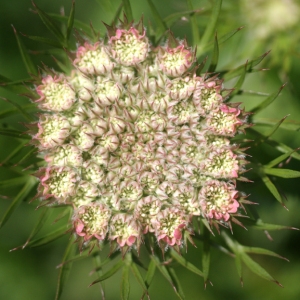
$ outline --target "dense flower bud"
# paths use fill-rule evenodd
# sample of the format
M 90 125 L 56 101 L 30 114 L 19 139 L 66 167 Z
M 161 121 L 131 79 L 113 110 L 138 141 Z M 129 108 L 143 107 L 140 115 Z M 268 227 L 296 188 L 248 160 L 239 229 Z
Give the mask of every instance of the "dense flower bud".
M 202 211 L 205 217 L 213 219 L 228 221 L 231 213 L 236 213 L 239 206 L 239 204 L 236 199 L 238 195 L 238 191 L 234 190 L 234 186 L 233 186 L 222 181 L 211 180 L 206 183 L 202 188 L 199 193 L 199 198 Z
M 42 85 L 37 86 L 36 90 L 40 97 L 36 102 L 37 102 L 40 109 L 49 111 L 53 111 L 58 112 L 70 109 L 75 102 L 76 98 L 75 92 L 70 83 L 68 83 L 66 77 L 65 79 L 63 75 L 52 77 L 49 75 L 42 79 Z

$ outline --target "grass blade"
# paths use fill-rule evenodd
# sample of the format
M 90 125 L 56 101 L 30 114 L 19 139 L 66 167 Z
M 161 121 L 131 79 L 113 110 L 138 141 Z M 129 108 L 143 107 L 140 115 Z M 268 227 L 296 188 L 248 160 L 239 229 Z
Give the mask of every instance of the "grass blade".
M 199 42 L 200 35 L 199 32 L 199 28 L 198 28 L 196 15 L 191 15 L 190 18 L 191 25 L 193 38 L 193 45 L 197 45 Z M 186 0 L 188 8 L 189 9 L 192 11 L 194 11 L 193 5 L 191 0 Z

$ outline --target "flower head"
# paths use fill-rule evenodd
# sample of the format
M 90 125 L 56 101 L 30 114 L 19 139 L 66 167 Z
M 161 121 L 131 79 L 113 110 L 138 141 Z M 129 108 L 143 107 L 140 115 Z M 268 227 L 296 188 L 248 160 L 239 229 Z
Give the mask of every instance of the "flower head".
M 108 27 L 109 42 L 86 43 L 78 48 L 73 63 L 74 69 L 69 77 L 61 75 L 46 76 L 36 90 L 40 97 L 38 103 L 47 113 L 41 114 L 37 132 L 33 138 L 44 155 L 47 167 L 40 170 L 40 196 L 45 199 L 71 205 L 74 210 L 73 225 L 75 233 L 86 242 L 93 240 L 116 242 L 120 248 L 139 247 L 145 234 L 153 235 L 160 245 L 178 246 L 183 243 L 183 231 L 190 229 L 194 217 L 226 222 L 230 222 L 231 214 L 236 213 L 239 206 L 234 183 L 241 170 L 242 162 L 235 148 L 230 144 L 230 140 L 245 124 L 245 113 L 235 104 L 225 104 L 222 95 L 222 84 L 219 79 L 187 73 L 195 62 L 195 55 L 186 42 L 178 41 L 172 35 L 164 46 L 152 48 L 141 23 L 135 25 L 124 22 L 120 28 Z

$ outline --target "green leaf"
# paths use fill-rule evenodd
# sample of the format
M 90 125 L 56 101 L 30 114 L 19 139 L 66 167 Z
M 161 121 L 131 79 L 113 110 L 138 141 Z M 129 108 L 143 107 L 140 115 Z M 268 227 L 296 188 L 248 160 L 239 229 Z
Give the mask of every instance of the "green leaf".
M 130 22 L 134 20 L 133 17 L 132 11 L 131 7 L 130 2 L 129 0 L 122 0 L 125 13 L 128 20 Z
M 178 295 L 180 299 L 185 299 L 185 294 L 184 296 L 183 290 L 181 286 L 180 281 L 178 278 L 174 269 L 169 267 L 168 270 L 173 282 L 175 282 L 177 290 L 178 290 Z
M 252 113 L 256 113 L 255 114 L 264 109 L 272 103 L 278 96 L 281 92 L 285 85 L 286 84 L 282 85 L 278 91 L 272 94 L 268 97 L 260 104 L 256 107 L 251 110 Z
M 234 87 L 234 89 L 230 96 L 232 97 L 237 94 L 239 93 L 240 89 L 244 82 L 247 71 L 247 66 L 248 62 L 247 61 L 244 68 L 244 72 L 243 72 L 240 77 L 236 83 Z
M 32 1 L 33 6 L 35 7 L 36 11 L 44 24 L 48 29 L 58 40 L 63 47 L 67 47 L 67 44 L 65 38 L 63 34 L 53 19 L 46 13 L 42 10 Z
M 156 268 L 156 263 L 152 260 L 151 260 L 148 266 L 148 270 L 145 277 L 145 280 L 144 280 L 147 287 L 148 289 L 150 285 L 154 276 Z
M 29 135 L 25 134 L 24 133 L 24 132 L 12 129 L 0 129 L 0 135 L 2 135 L 16 138 L 25 140 L 29 140 L 32 138 Z
M 293 152 L 300 150 L 298 149 L 291 151 L 284 154 L 283 154 L 275 159 L 271 161 L 267 164 L 266 163 L 265 167 L 270 168 L 271 168 L 277 165 L 283 161 L 284 160 L 291 156 Z
M 70 38 L 74 23 L 75 11 L 75 2 L 76 1 L 72 0 L 72 5 L 70 14 L 68 19 L 67 28 L 66 39 L 69 40 L 69 38 Z
M 88 36 L 92 38 L 95 36 L 91 33 L 91 27 L 88 25 L 76 19 L 74 19 L 74 26 L 72 27 L 75 27 L 80 30 L 81 30 Z M 49 13 L 48 15 L 53 19 L 59 21 L 69 21 L 69 17 L 60 15 L 59 14 Z
M 287 169 L 270 168 L 264 167 L 263 169 L 266 174 L 275 176 L 285 178 L 296 178 L 300 177 L 300 172 L 298 171 Z
M 60 298 L 60 297 L 63 291 L 63 289 L 66 283 L 72 267 L 72 262 L 67 263 L 63 263 L 69 260 L 74 256 L 76 248 L 76 244 L 74 244 L 74 240 L 72 237 L 69 242 L 63 257 L 62 263 L 62 267 L 60 269 L 59 275 L 56 292 L 55 300 L 61 299 Z
M 276 187 L 271 181 L 268 176 L 267 176 L 263 174 L 262 176 L 261 174 L 261 178 L 264 183 L 269 190 L 276 199 L 277 200 L 281 203 L 283 203 L 282 198 L 278 191 Z
M 215 41 L 213 53 L 212 55 L 212 59 L 210 65 L 208 69 L 208 72 L 214 72 L 216 70 L 218 62 L 219 56 L 219 48 L 217 34 L 216 32 L 215 37 Z
M 158 269 L 161 273 L 167 280 L 170 283 L 179 299 L 183 299 L 179 293 L 178 290 L 178 286 L 177 288 L 176 282 L 174 282 L 167 268 L 163 265 L 161 263 L 157 257 L 152 255 L 151 258 L 152 260 L 155 264 Z
M 199 41 L 200 34 L 199 33 L 199 29 L 198 27 L 196 15 L 191 15 L 190 18 L 191 25 L 193 38 L 193 45 L 197 45 Z M 194 11 L 193 5 L 191 0 L 186 0 L 188 8 L 192 11 Z M 182 14 L 183 16 L 183 13 Z
M 245 252 L 241 253 L 241 258 L 246 265 L 247 265 L 250 270 L 262 278 L 275 283 L 282 287 L 282 285 L 277 281 L 263 268 L 257 263 L 253 260 L 245 253 L 243 253 Z
M 28 242 L 27 246 L 31 247 L 31 248 L 43 246 L 52 242 L 62 237 L 63 236 L 65 236 L 67 229 L 65 225 L 56 230 L 42 237 L 34 239 L 29 242 Z
M 132 263 L 131 266 L 131 270 L 133 274 L 142 288 L 144 293 L 144 294 L 148 295 L 148 292 L 147 287 L 139 270 L 136 264 L 134 263 Z
M 20 113 L 20 112 L 15 106 L 14 108 L 6 109 L 7 110 L 2 110 L 0 113 L 0 119 L 3 119 Z M 29 109 L 35 110 L 36 106 L 35 104 L 26 104 L 28 105 L 23 105 L 22 108 L 27 111 L 31 110 Z
M 256 125 L 260 125 L 273 126 L 277 123 L 281 121 L 278 119 L 260 118 L 255 116 L 254 115 L 253 120 Z M 300 122 L 295 120 L 285 120 L 285 122 L 281 124 L 280 128 L 288 130 L 297 131 L 300 129 Z
M 103 281 L 109 278 L 117 272 L 124 264 L 122 260 L 119 260 L 118 263 L 117 263 L 112 267 L 105 273 L 101 276 L 95 281 L 90 284 L 89 287 L 95 284 Z
M 48 208 L 44 208 L 44 209 L 40 215 L 38 221 L 32 230 L 27 240 L 23 246 L 22 247 L 23 250 L 34 236 L 35 237 L 37 234 L 41 229 L 45 223 L 49 216 L 51 212 Z
M 245 66 L 245 64 L 243 64 L 235 69 L 228 71 L 223 71 L 219 72 L 221 77 L 224 78 L 225 81 L 227 81 L 240 75 L 244 72 Z M 252 69 L 259 64 L 269 53 L 271 51 L 268 51 L 261 56 L 253 60 L 248 62 L 247 67 L 247 73 L 250 73 L 256 70 Z
M 235 263 L 237 270 L 238 274 L 240 278 L 241 285 L 243 286 L 242 271 L 242 263 L 240 253 L 237 253 L 235 257 Z
M 198 17 L 195 15 L 199 14 L 200 10 L 190 10 L 186 11 L 183 11 L 174 13 L 167 16 L 163 19 L 164 24 L 166 24 L 166 27 L 169 28 L 176 22 L 182 18 L 184 16 L 190 17 L 191 19 L 191 24 L 192 22 L 192 18 L 194 17 Z M 193 42 L 193 43 L 191 44 L 196 45 L 198 44 Z M 186 0 L 189 1 L 191 0 Z M 197 28 L 198 30 L 198 27 Z
M 170 253 L 173 258 L 174 259 L 180 264 L 187 269 L 192 272 L 202 277 L 204 277 L 204 273 L 199 269 L 191 263 L 187 261 L 184 257 L 178 254 L 175 250 L 171 249 Z
M 16 186 L 21 185 L 29 181 L 30 179 L 30 177 L 28 176 L 21 176 L 19 177 L 18 177 L 2 181 L 0 181 L 0 187 L 5 188 L 7 188 Z
M 53 46 L 54 47 L 62 49 L 63 48 L 61 44 L 62 43 L 60 43 L 55 40 L 43 37 L 37 36 L 26 35 L 24 36 L 32 40 L 49 45 Z
M 213 34 L 214 36 L 216 30 L 217 22 L 221 8 L 222 4 L 222 0 L 214 0 L 213 4 L 212 5 L 212 13 L 210 19 L 207 24 L 208 24 L 202 37 L 199 44 L 198 51 L 197 51 L 199 56 L 200 55 L 204 52 L 203 49 L 213 37 Z
M 121 288 L 121 299 L 124 300 L 128 300 L 129 298 L 130 289 L 129 276 L 129 266 L 125 264 L 122 271 Z
M 20 145 L 19 145 L 12 150 L 12 152 L 10 152 L 8 156 L 1 162 L 0 161 L 0 166 L 7 165 L 8 161 L 9 162 L 24 149 L 24 147 L 27 142 L 28 141 L 22 141 L 21 140 Z M 28 177 L 26 176 L 24 176 L 24 179 Z M 1 185 L 1 180 L 0 182 L 0 187 Z M 21 183 L 23 182 L 22 180 Z M 12 185 L 14 185 L 13 183 Z
M 202 263 L 204 279 L 205 284 L 206 283 L 208 279 L 210 264 L 210 234 L 209 230 L 205 227 L 203 227 L 203 244 Z
M 236 29 L 232 31 L 231 31 L 224 35 L 219 38 L 219 46 L 228 40 L 238 32 L 244 28 L 245 27 L 240 27 Z M 214 46 L 214 41 L 210 41 L 206 46 L 203 46 L 202 51 L 201 53 L 197 53 L 197 57 L 201 56 L 201 54 L 206 52 L 213 48 Z
M 7 90 L 15 92 L 19 94 L 26 93 L 30 92 L 33 93 L 32 91 L 28 89 L 25 85 L 25 83 L 29 83 L 33 80 L 30 78 L 25 78 L 27 79 L 13 81 L 4 76 L 0 75 L 0 87 L 1 87 Z
M 161 17 L 158 11 L 152 1 L 153 0 L 147 0 L 148 3 L 154 19 L 154 23 L 155 23 L 157 27 L 156 30 L 156 34 L 157 40 L 159 40 L 162 34 L 168 29 L 164 21 Z
M 21 114 L 22 114 L 27 121 L 31 122 L 33 121 L 33 117 L 29 114 L 28 114 L 26 110 L 22 109 L 24 108 L 22 107 L 18 104 L 13 102 L 14 101 L 8 100 L 10 99 L 0 97 L 0 99 L 1 99 L 9 103 L 15 107 L 20 113 Z
M 269 231 L 280 230 L 288 229 L 293 230 L 298 230 L 297 228 L 281 225 L 265 223 L 260 219 L 256 220 L 253 220 L 245 219 L 243 222 L 245 225 L 250 226 L 254 229 L 259 230 L 265 230 Z
M 255 247 L 249 247 L 243 246 L 243 251 L 248 252 L 246 253 L 258 254 L 271 256 L 279 258 L 284 260 L 289 261 L 289 260 L 284 257 L 283 257 L 272 251 L 266 249 Z
M 24 63 L 28 74 L 31 75 L 37 75 L 38 73 L 36 68 L 30 57 L 27 49 L 20 38 L 15 28 L 12 25 L 14 32 L 16 38 L 20 53 L 21 53 L 22 59 Z
M 24 201 L 36 184 L 36 180 L 32 177 L 27 178 L 27 182 L 21 190 L 14 199 L 4 214 L 0 222 L 0 228 L 2 228 L 8 220 L 13 212 L 14 212 L 21 203 L 23 201 Z

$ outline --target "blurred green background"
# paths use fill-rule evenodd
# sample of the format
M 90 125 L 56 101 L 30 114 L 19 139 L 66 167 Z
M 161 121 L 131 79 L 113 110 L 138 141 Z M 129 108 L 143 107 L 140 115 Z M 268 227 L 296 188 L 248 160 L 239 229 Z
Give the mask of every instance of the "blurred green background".
M 220 47 L 220 62 L 217 70 L 233 68 L 271 49 L 271 53 L 259 67 L 271 70 L 249 74 L 242 89 L 270 93 L 275 92 L 283 83 L 287 82 L 285 89 L 272 105 L 258 115 L 256 119 L 280 119 L 290 113 L 289 120 L 300 121 L 300 25 L 300 1 L 269 0 L 243 1 L 224 0 L 217 29 L 219 36 L 241 26 L 246 27 Z M 187 299 L 243 299 L 248 300 L 267 299 L 298 299 L 300 292 L 299 280 L 300 276 L 300 232 L 289 230 L 271 232 L 274 241 L 269 241 L 263 232 L 251 229 L 247 231 L 234 227 L 235 236 L 242 244 L 267 248 L 288 258 L 290 262 L 268 257 L 256 256 L 255 260 L 263 265 L 285 288 L 280 288 L 273 283 L 263 280 L 244 267 L 244 287 L 241 287 L 233 260 L 216 250 L 212 251 L 210 280 L 215 284 L 204 289 L 202 279 L 178 266 L 179 276 Z M 56 267 L 61 261 L 68 239 L 68 235 L 44 247 L 8 252 L 13 248 L 23 244 L 28 237 L 41 212 L 35 210 L 36 203 L 29 205 L 28 201 L 20 206 L 0 231 L 0 299 L 10 300 L 43 299 L 54 299 L 58 274 Z M 51 37 L 34 11 L 30 0 L 0 0 L 0 74 L 14 80 L 28 78 L 11 25 L 24 34 Z M 300 228 L 299 207 L 299 179 L 275 179 L 276 185 L 288 200 L 286 204 L 289 211 L 285 210 L 266 189 L 258 178 L 254 184 L 240 184 L 240 189 L 250 194 L 249 200 L 259 203 L 259 211 L 264 222 L 296 227 Z M 62 300 L 101 299 L 99 286 L 87 287 L 95 278 L 88 273 L 94 268 L 92 258 L 88 258 L 74 264 L 68 283 L 62 295 Z M 77 0 L 75 17 L 86 23 L 92 22 L 95 28 L 104 31 L 103 21 L 109 24 L 119 4 L 119 0 L 106 1 L 96 0 Z M 157 272 L 150 290 L 151 299 L 176 299 L 169 283 Z M 162 17 L 188 10 L 186 0 L 152 0 Z M 60 13 L 64 7 L 67 16 L 71 6 L 71 0 L 36 0 L 37 5 L 48 13 Z M 39 66 L 42 61 L 51 67 L 55 65 L 51 57 L 39 52 L 48 47 L 23 37 L 24 44 L 34 53 L 33 60 Z M 300 147 L 300 135 L 298 130 L 291 131 L 279 129 L 273 138 L 294 148 Z M 210 11 L 212 1 L 193 0 L 194 9 L 200 9 L 196 19 L 201 29 L 209 21 Z M 154 22 L 146 0 L 131 0 L 134 17 L 138 19 L 144 14 L 145 25 Z M 175 36 L 192 41 L 191 25 L 188 19 L 184 17 L 171 26 Z M 108 300 L 120 299 L 120 272 L 104 283 Z M 0 189 L 0 213 L 3 214 L 18 191 L 22 187 Z M 0 162 L 18 145 L 17 141 L 8 137 L 0 136 Z M 254 153 L 261 162 L 267 162 L 281 154 L 266 145 Z M 24 130 L 22 116 L 1 119 L 0 127 Z M 255 96 L 235 96 L 235 102 L 243 102 L 246 110 L 256 105 L 264 98 Z M 187 258 L 201 269 L 201 245 L 197 243 L 198 249 L 189 246 Z M 26 99 L 0 88 L 0 96 L 13 100 L 20 104 L 29 103 Z M 139 299 L 142 291 L 132 277 L 130 299 Z M 282 27 L 275 27 L 272 16 L 279 22 L 284 22 L 280 13 L 285 13 L 285 18 L 296 19 L 296 22 L 288 22 Z M 0 181 L 13 177 L 14 173 L 0 167 Z M 292 159 L 286 167 L 296 170 L 300 169 L 300 162 Z M 0 101 L 0 109 L 4 110 L 10 107 L 8 103 Z M 42 233 L 56 225 L 50 220 Z M 225 83 L 225 87 L 233 87 L 235 80 Z M 270 128 L 265 126 L 258 127 L 263 133 Z M 247 7 L 247 2 L 258 3 Z M 284 9 L 276 9 L 283 4 Z

